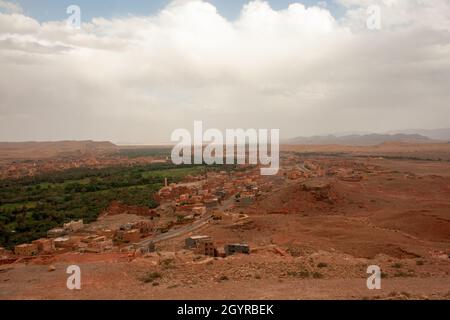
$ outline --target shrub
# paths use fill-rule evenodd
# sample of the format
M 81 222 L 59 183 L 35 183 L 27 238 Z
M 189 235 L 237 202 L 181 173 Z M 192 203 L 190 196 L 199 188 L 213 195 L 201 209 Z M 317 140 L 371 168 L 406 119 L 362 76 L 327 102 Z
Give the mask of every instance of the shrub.
M 402 271 L 399 271 L 395 273 L 394 276 L 395 277 L 412 277 L 413 275 L 413 274 Z
M 301 278 L 309 278 L 310 276 L 310 274 L 308 270 L 302 270 L 300 271 L 288 271 L 287 274 L 289 276 Z
M 323 278 L 323 274 L 322 274 L 319 272 L 313 272 L 312 276 L 314 277 L 312 278 L 319 279 Z
M 140 279 L 145 283 L 151 283 L 155 281 L 155 280 L 160 278 L 163 276 L 158 272 L 150 272 L 146 274 Z

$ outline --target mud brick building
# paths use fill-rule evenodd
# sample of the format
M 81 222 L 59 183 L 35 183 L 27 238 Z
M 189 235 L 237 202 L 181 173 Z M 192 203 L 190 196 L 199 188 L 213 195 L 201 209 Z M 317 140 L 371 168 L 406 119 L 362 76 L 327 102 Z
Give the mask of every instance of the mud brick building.
M 32 243 L 37 245 L 39 253 L 40 252 L 51 252 L 55 250 L 54 242 L 53 239 L 49 239 L 44 238 L 33 241 Z
M 204 200 L 204 205 L 205 203 L 206 208 L 213 208 L 218 206 L 219 204 L 219 200 L 216 198 L 210 198 L 212 199 L 208 199 Z
M 65 223 L 63 226 L 65 230 L 71 232 L 75 232 L 82 229 L 84 226 L 82 218 L 81 220 L 76 221 L 72 221 L 68 223 Z
M 140 230 L 138 229 L 134 229 L 127 231 L 122 234 L 122 240 L 126 242 L 132 243 L 139 242 L 141 237 Z
M 67 233 L 66 229 L 62 228 L 54 228 L 47 231 L 47 237 L 51 238 L 55 238 L 63 236 L 67 234 Z
M 111 239 L 106 239 L 103 237 L 98 237 L 100 238 L 104 238 L 100 241 L 93 241 L 88 244 L 88 248 L 91 249 L 92 249 L 97 252 L 101 252 L 112 249 L 113 247 L 113 243 Z
M 185 248 L 190 249 L 192 248 L 196 248 L 200 240 L 211 240 L 213 239 L 209 236 L 199 235 L 197 236 L 192 236 L 188 238 L 185 239 Z
M 73 242 L 72 242 L 70 237 L 60 237 L 55 239 L 54 240 L 54 244 L 55 248 L 65 248 L 63 249 L 72 248 L 73 246 Z
M 143 234 L 148 234 L 153 232 L 154 226 L 153 222 L 149 221 L 141 220 L 143 221 L 139 221 L 133 224 L 133 229 L 139 229 L 140 233 Z
M 16 255 L 25 256 L 30 256 L 37 255 L 39 250 L 38 251 L 38 246 L 35 244 L 23 244 L 15 246 L 14 252 Z
M 207 210 L 205 206 L 197 206 L 199 207 L 195 207 L 192 209 L 192 213 L 196 214 L 197 215 L 201 215 L 206 214 Z

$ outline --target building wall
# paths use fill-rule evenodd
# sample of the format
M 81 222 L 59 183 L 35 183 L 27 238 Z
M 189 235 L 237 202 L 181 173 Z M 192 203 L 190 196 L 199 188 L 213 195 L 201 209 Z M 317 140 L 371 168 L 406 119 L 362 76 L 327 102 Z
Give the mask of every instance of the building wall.
M 185 247 L 188 248 L 194 248 L 198 246 L 199 241 L 204 240 L 211 240 L 211 237 L 205 236 L 204 237 L 198 238 L 188 237 L 190 238 L 185 239 Z
M 54 243 L 52 239 L 40 239 L 32 242 L 32 243 L 37 245 L 39 251 L 42 252 L 50 252 L 54 250 L 55 248 Z
M 36 244 L 24 244 L 16 246 L 14 251 L 16 255 L 29 256 L 35 255 L 38 254 L 38 248 Z
M 131 230 L 124 233 L 123 236 L 123 240 L 131 243 L 138 242 L 140 239 L 140 234 L 139 230 L 135 229 L 136 230 Z
M 72 221 L 68 223 L 64 224 L 64 229 L 66 229 L 73 232 L 82 229 L 84 227 L 83 220 L 80 220 L 76 221 Z
M 250 252 L 249 246 L 245 245 L 237 244 L 233 244 L 229 245 L 226 245 L 225 248 L 225 253 L 228 257 L 228 255 L 232 255 L 236 253 L 240 253 L 249 254 Z
M 215 247 L 213 242 L 210 240 L 201 240 L 203 241 L 199 241 L 195 250 L 194 251 L 198 254 L 200 254 L 208 256 L 216 256 L 216 253 L 217 251 Z

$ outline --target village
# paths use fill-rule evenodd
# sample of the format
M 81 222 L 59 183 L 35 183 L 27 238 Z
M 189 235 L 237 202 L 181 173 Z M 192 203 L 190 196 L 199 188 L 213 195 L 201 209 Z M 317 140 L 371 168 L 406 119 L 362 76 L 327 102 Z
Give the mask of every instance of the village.
M 200 228 L 206 224 L 219 220 L 225 215 L 233 215 L 228 208 L 233 207 L 242 207 L 250 205 L 261 193 L 270 191 L 272 187 L 272 182 L 263 182 L 257 170 L 244 170 L 232 174 L 224 171 L 208 173 L 204 176 L 189 176 L 181 183 L 168 185 L 166 179 L 165 185 L 157 194 L 155 198 L 161 205 L 155 209 L 150 209 L 128 206 L 114 202 L 100 219 L 109 218 L 119 215 L 129 216 L 131 220 L 115 226 L 101 226 L 84 224 L 83 220 L 71 221 L 59 227 L 48 230 L 46 238 L 35 240 L 30 243 L 16 245 L 12 252 L 1 248 L 0 255 L 3 263 L 17 259 L 63 254 L 69 252 L 91 253 L 114 252 L 129 252 L 136 256 L 157 250 L 155 244 L 164 240 L 192 232 L 184 231 L 197 224 Z M 231 243 L 221 248 L 215 247 L 212 237 L 195 234 L 185 239 L 186 248 L 192 249 L 196 253 L 208 256 L 223 257 L 237 253 L 250 254 L 249 244 Z M 241 223 L 246 219 L 238 216 L 235 220 Z
M 133 257 L 156 251 L 159 243 L 173 238 L 185 236 L 185 249 L 189 249 L 198 254 L 215 257 L 225 257 L 236 253 L 251 254 L 249 243 L 228 243 L 219 248 L 215 245 L 213 237 L 196 233 L 207 225 L 216 223 L 227 218 L 232 226 L 242 226 L 251 223 L 251 218 L 243 211 L 253 205 L 258 198 L 273 191 L 274 187 L 280 187 L 291 181 L 301 179 L 306 180 L 326 174 L 312 161 L 306 161 L 299 165 L 295 156 L 284 156 L 285 166 L 276 176 L 268 177 L 261 176 L 257 166 L 241 165 L 235 171 L 213 171 L 195 176 L 187 176 L 182 182 L 168 184 L 166 177 L 164 187 L 159 190 L 154 199 L 160 204 L 156 209 L 125 205 L 114 201 L 95 223 L 85 225 L 82 220 L 68 222 L 47 232 L 47 237 L 35 240 L 30 243 L 16 245 L 13 252 L 0 248 L 0 260 L 2 264 L 22 259 L 31 259 L 38 256 L 52 256 L 69 252 L 90 253 L 99 254 L 105 252 L 129 252 Z

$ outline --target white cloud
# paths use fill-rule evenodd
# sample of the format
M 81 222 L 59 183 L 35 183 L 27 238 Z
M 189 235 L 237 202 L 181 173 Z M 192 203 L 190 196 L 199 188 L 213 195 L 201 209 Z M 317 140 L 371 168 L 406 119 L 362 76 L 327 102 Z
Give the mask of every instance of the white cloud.
M 390 6 L 380 3 L 386 11 L 382 31 L 365 30 L 366 4 L 364 0 L 338 0 L 349 7 L 344 18 L 338 21 L 323 7 L 306 8 L 300 4 L 291 4 L 287 10 L 275 11 L 266 2 L 254 1 L 244 7 L 238 20 L 232 23 L 223 18 L 211 4 L 195 1 L 174 1 L 156 16 L 109 19 L 99 18 L 83 24 L 81 30 L 69 30 L 64 22 L 40 23 L 21 14 L 0 14 L 0 140 L 25 139 L 107 139 L 148 143 L 168 141 L 172 130 L 179 127 L 190 127 L 194 120 L 204 120 L 210 127 L 255 127 L 280 128 L 285 136 L 355 130 L 388 130 L 409 127 L 446 126 L 450 117 L 448 83 L 450 79 L 450 45 L 448 3 L 443 0 L 423 1 L 392 0 Z
M 22 13 L 23 10 L 19 4 L 13 3 L 8 1 L 0 0 L 0 11 L 3 10 L 7 12 L 8 13 Z

